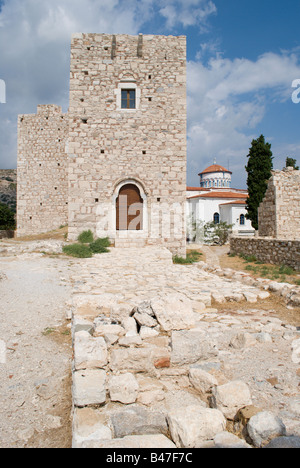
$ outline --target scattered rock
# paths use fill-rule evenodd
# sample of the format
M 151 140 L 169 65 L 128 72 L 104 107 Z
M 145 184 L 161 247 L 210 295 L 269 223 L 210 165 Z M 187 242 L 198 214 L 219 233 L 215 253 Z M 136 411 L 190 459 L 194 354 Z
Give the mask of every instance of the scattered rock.
M 226 425 L 226 421 L 222 413 L 216 409 L 204 408 L 201 406 L 195 405 L 183 408 L 179 408 L 169 412 L 167 416 L 172 439 L 178 448 L 200 448 L 205 442 L 213 440 L 216 435 L 217 434 L 225 430 Z
M 90 405 L 100 405 L 106 402 L 106 371 L 99 369 L 87 369 L 74 372 L 73 377 L 73 397 L 74 405 L 78 407 L 82 407 Z
M 73 435 L 72 448 L 82 448 L 87 443 L 95 442 L 103 439 L 108 440 L 112 439 L 112 434 L 111 430 L 107 426 L 103 424 L 103 418 L 99 410 L 95 410 L 91 408 L 75 408 L 73 419 Z
M 171 361 L 173 365 L 182 365 L 196 363 L 197 361 L 209 359 L 218 355 L 218 351 L 212 342 L 207 340 L 204 333 L 196 329 L 195 330 L 181 331 L 173 331 L 171 335 L 171 345 L 172 349 L 171 356 Z
M 214 441 L 215 448 L 239 448 L 237 449 L 244 448 L 253 448 L 248 444 L 247 444 L 245 440 L 241 439 L 237 436 L 233 434 L 226 431 L 223 431 L 215 436 Z
M 132 317 L 127 317 L 122 320 L 122 325 L 125 330 L 126 334 L 126 336 L 133 336 L 138 334 L 137 328 L 137 324 L 134 318 Z
M 283 423 L 280 418 L 268 411 L 263 411 L 251 417 L 247 425 L 248 433 L 255 447 L 261 447 L 269 442 L 274 438 L 286 435 L 286 429 Z
M 150 327 L 155 327 L 158 325 L 157 320 L 156 320 L 152 317 L 146 313 L 144 313 L 136 312 L 133 316 L 133 317 L 139 325 L 139 326 Z
M 155 337 L 159 335 L 159 333 L 156 329 L 145 326 L 142 326 L 139 332 L 140 338 L 143 339 L 151 338 Z
M 139 386 L 137 381 L 134 375 L 130 373 L 126 373 L 118 376 L 111 376 L 109 383 L 109 389 L 110 397 L 111 401 L 118 401 L 124 404 L 129 404 L 135 402 L 137 398 L 139 390 Z
M 106 343 L 103 337 L 92 337 L 89 332 L 85 331 L 82 331 L 75 333 L 74 346 L 74 362 L 76 370 L 82 369 L 93 368 L 103 368 L 107 363 L 107 358 L 108 356 Z
M 277 437 L 273 439 L 273 440 L 263 447 L 264 448 L 300 448 L 300 437 L 294 436 L 283 436 L 281 437 Z
M 181 294 L 175 293 L 173 294 L 168 294 L 162 298 L 158 297 L 151 300 L 151 307 L 159 324 L 164 331 L 180 330 L 192 328 L 195 324 L 195 319 L 191 300 Z
M 82 448 L 104 448 L 109 449 L 113 448 L 136 449 L 146 449 L 151 448 L 158 449 L 165 448 L 169 449 L 176 448 L 175 444 L 163 434 L 152 434 L 150 435 L 137 435 L 127 436 L 123 438 L 116 438 L 112 440 L 101 440 L 94 442 L 88 442 L 83 444 Z
M 256 339 L 252 334 L 248 333 L 239 333 L 230 341 L 230 346 L 236 349 L 239 349 L 251 346 L 254 346 L 256 343 Z
M 292 362 L 296 364 L 299 364 L 300 362 L 300 338 L 299 338 L 295 340 L 294 340 L 291 345 L 292 349 Z
M 239 381 L 231 381 L 231 382 L 218 386 L 214 387 L 212 391 L 211 406 L 218 409 L 229 419 L 233 420 L 238 410 L 247 405 L 252 405 L 252 401 L 250 392 L 249 388 L 245 382 Z
M 111 421 L 113 426 L 115 438 L 121 438 L 130 435 L 138 435 L 161 434 L 168 435 L 168 428 L 166 418 L 164 414 L 159 412 L 149 410 L 136 405 L 132 405 L 127 407 L 122 411 L 111 414 Z
M 169 368 L 170 366 L 170 357 L 163 357 L 165 358 L 161 358 L 155 361 L 154 364 L 155 368 L 159 369 L 160 368 Z
M 158 347 L 150 345 L 144 348 L 136 348 L 114 349 L 111 352 L 109 365 L 112 371 L 126 371 L 126 370 L 134 372 L 147 372 L 151 374 L 155 368 L 153 363 L 160 358 L 168 356 L 168 350 L 163 348 Z
M 194 387 L 197 390 L 201 393 L 209 393 L 211 392 L 213 387 L 218 385 L 218 381 L 217 380 L 214 376 L 203 370 L 199 368 L 195 367 L 191 367 L 189 371 L 189 378 L 191 383 Z

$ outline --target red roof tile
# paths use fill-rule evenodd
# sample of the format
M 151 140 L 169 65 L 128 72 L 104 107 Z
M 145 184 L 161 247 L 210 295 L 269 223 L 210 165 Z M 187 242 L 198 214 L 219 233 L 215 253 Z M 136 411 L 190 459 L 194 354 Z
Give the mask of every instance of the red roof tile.
M 187 198 L 222 198 L 227 199 L 225 198 L 234 199 L 242 199 L 246 200 L 247 196 L 248 195 L 244 193 L 228 192 L 211 192 L 207 193 L 193 196 Z
M 224 172 L 232 174 L 232 172 L 220 165 L 215 164 L 208 167 L 202 172 L 197 175 L 199 175 L 207 173 L 220 172 Z

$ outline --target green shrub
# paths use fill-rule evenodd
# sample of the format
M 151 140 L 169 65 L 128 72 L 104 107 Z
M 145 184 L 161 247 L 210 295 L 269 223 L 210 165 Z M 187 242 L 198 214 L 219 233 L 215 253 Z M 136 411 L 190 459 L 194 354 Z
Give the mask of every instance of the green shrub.
M 67 255 L 79 258 L 88 258 L 92 257 L 93 253 L 89 246 L 81 244 L 70 244 L 72 245 L 67 245 L 63 247 L 63 252 Z
M 90 248 L 93 253 L 102 253 L 109 252 L 108 248 L 110 244 L 109 238 L 100 238 L 94 241 L 95 242 L 90 243 Z
M 0 203 L 0 230 L 16 229 L 15 228 L 15 221 L 14 214 L 10 208 L 7 205 Z
M 279 273 L 285 275 L 291 275 L 295 274 L 295 271 L 290 267 L 285 265 L 281 265 L 279 269 Z
M 254 256 L 256 255 L 252 255 L 240 254 L 240 257 L 243 259 L 247 262 L 256 262 L 257 260 L 258 259 Z
M 192 252 L 187 253 L 186 258 L 181 257 L 176 255 L 176 256 L 173 257 L 173 262 L 176 264 L 192 264 L 198 261 L 199 261 L 199 259 L 202 254 L 202 253 L 196 251 L 192 251 Z
M 78 237 L 78 241 L 82 244 L 88 244 L 93 242 L 94 241 L 94 237 L 92 231 L 90 230 L 86 231 L 83 231 Z

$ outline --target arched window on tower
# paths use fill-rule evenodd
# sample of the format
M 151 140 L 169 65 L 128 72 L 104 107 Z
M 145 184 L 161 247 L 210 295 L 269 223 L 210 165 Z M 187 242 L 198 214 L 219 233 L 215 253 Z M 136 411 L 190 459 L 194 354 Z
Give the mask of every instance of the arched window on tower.
M 240 216 L 240 225 L 245 225 L 245 216 L 246 215 L 242 214 Z

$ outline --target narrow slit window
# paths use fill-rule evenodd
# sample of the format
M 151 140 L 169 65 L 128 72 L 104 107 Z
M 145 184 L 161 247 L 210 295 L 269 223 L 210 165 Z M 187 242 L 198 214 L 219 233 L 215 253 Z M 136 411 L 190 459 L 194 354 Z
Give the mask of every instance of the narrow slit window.
M 136 93 L 135 89 L 122 89 L 121 96 L 121 108 L 124 109 L 135 109 L 136 107 Z

